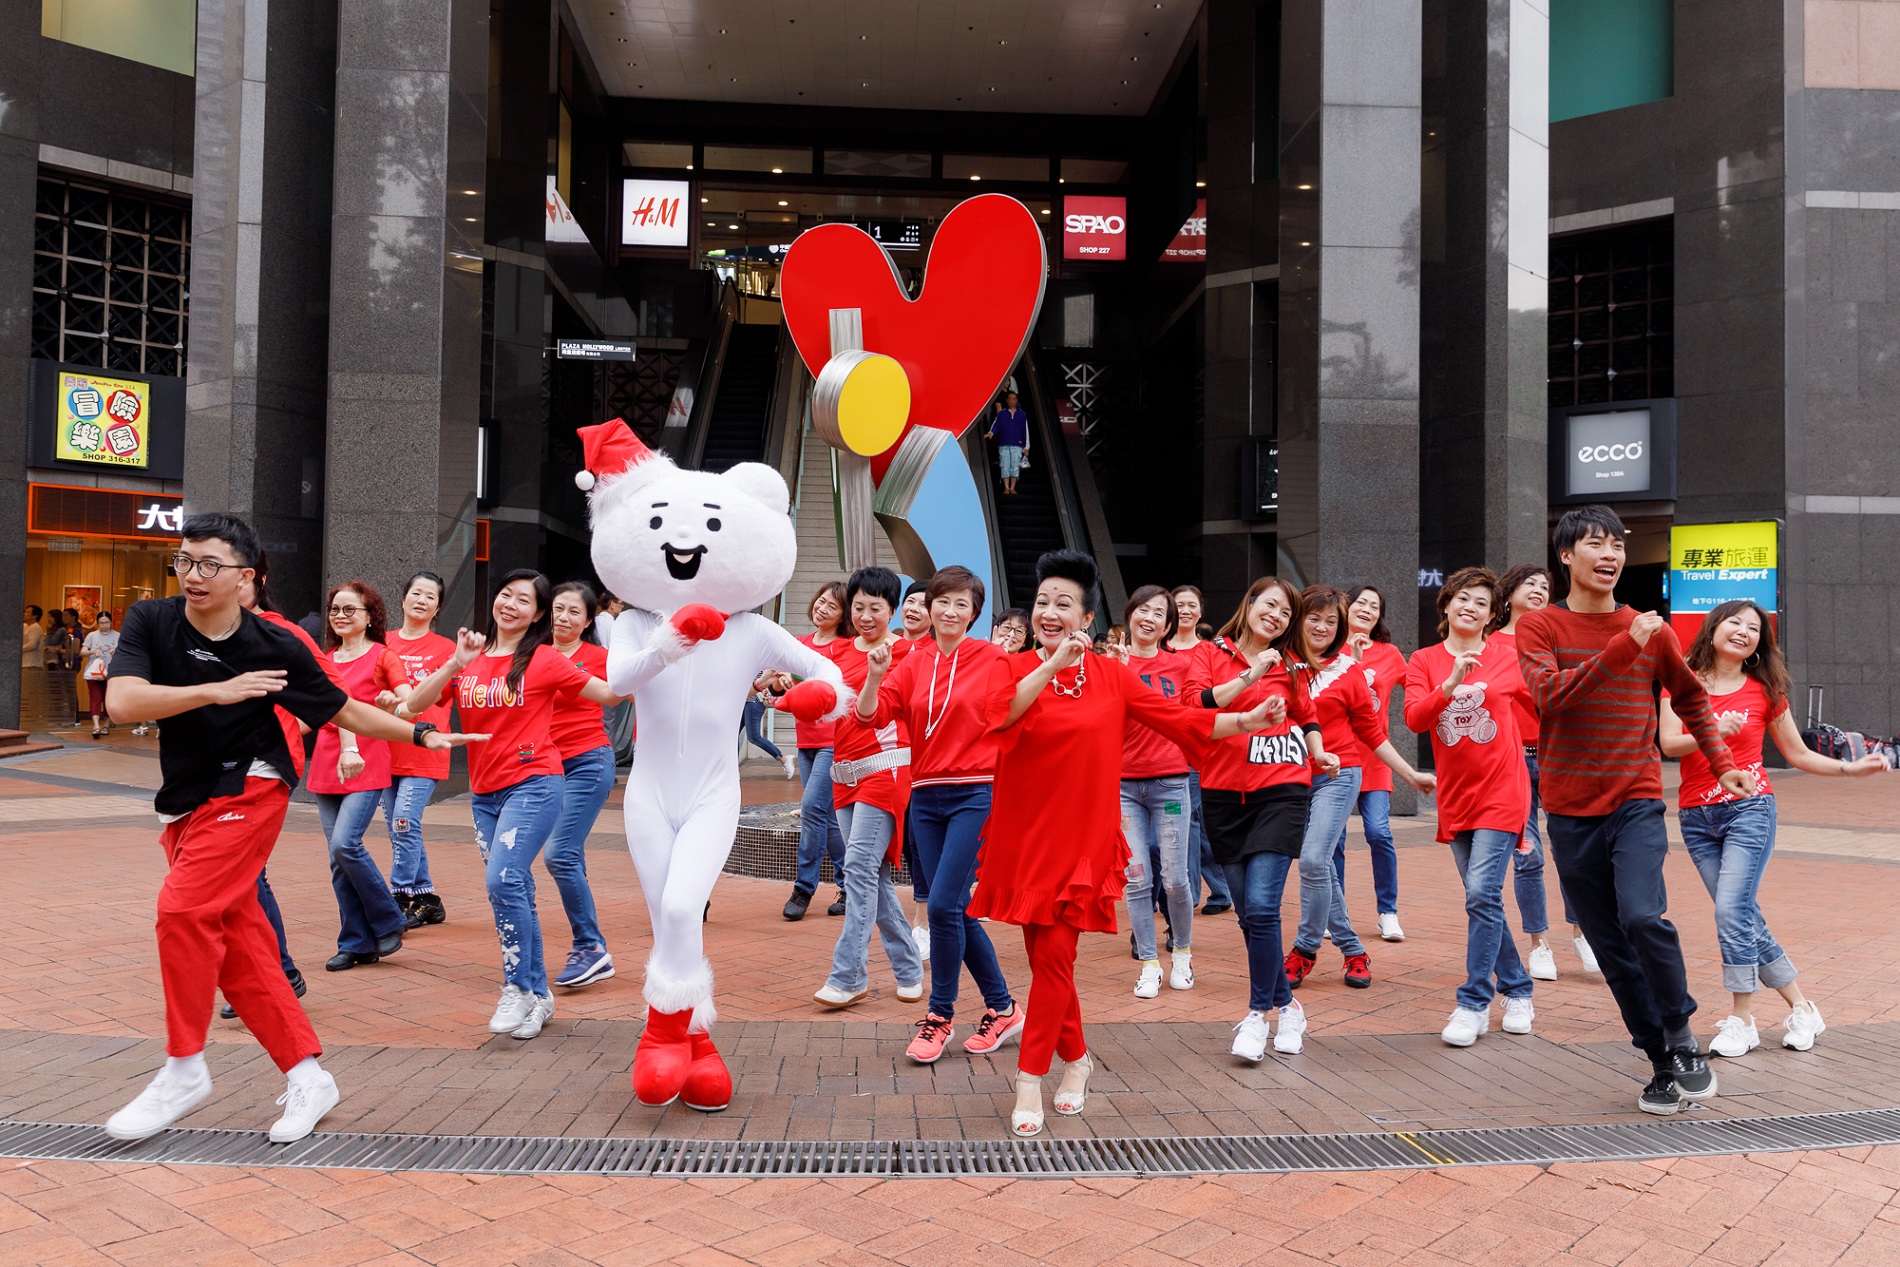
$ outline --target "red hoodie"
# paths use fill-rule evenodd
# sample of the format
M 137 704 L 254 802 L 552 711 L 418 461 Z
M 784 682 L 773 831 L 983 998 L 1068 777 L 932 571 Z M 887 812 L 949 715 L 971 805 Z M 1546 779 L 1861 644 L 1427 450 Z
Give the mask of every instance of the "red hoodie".
M 895 721 L 904 721 L 911 749 L 910 780 L 913 789 L 939 784 L 992 782 L 997 759 L 997 737 L 990 729 L 985 703 L 992 663 L 1004 654 L 999 646 L 966 635 L 950 656 L 943 655 L 934 638 L 916 639 L 906 657 L 881 680 L 874 723 L 879 729 Z

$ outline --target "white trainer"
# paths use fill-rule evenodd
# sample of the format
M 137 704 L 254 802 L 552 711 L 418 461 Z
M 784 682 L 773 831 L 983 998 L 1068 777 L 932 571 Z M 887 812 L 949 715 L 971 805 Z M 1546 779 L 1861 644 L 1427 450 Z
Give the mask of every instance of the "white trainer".
M 1506 1034 L 1527 1035 L 1531 1033 L 1535 1013 L 1532 998 L 1528 996 L 1506 997 L 1501 1027 Z
M 1271 1026 L 1265 1015 L 1258 1011 L 1250 1011 L 1244 1019 L 1234 1027 L 1236 1036 L 1231 1048 L 1231 1054 L 1256 1064 L 1263 1059 L 1271 1033 Z
M 521 1021 L 510 1033 L 513 1038 L 519 1040 L 528 1040 L 537 1037 L 541 1032 L 545 1024 L 554 1015 L 554 1004 L 551 997 L 527 994 L 529 1006 Z
M 1284 1054 L 1299 1054 L 1303 1047 L 1303 1037 L 1307 1027 L 1307 1021 L 1301 1004 L 1296 1000 L 1291 1000 L 1280 1009 L 1279 1026 L 1273 1037 L 1273 1046 L 1276 1052 Z
M 1601 970 L 1596 957 L 1587 940 L 1584 936 L 1580 935 L 1573 939 L 1573 945 L 1585 971 L 1600 974 Z
M 900 1001 L 915 1002 L 922 999 L 924 992 L 924 983 L 921 981 L 908 985 L 900 983 L 896 986 L 896 996 Z
M 918 925 L 912 928 L 913 939 L 917 947 L 921 959 L 927 962 L 930 958 L 931 944 L 931 938 L 928 926 Z
M 1169 977 L 1169 988 L 1176 990 L 1188 990 L 1193 988 L 1194 980 L 1191 951 L 1176 950 L 1171 953 L 1171 969 Z
M 1380 913 L 1377 918 L 1378 931 L 1381 938 L 1389 942 L 1403 942 L 1405 936 L 1396 913 Z
M 1809 1000 L 1792 1009 L 1784 1023 L 1783 1046 L 1798 1051 L 1806 1051 L 1812 1049 L 1816 1038 L 1827 1029 L 1816 1005 Z
M 1740 1057 L 1760 1046 L 1758 1027 L 1752 1018 L 1746 1021 L 1736 1016 L 1731 1015 L 1718 1022 L 1716 1033 L 1710 1045 L 1711 1054 L 1729 1058 Z
M 534 997 L 510 982 L 504 985 L 498 1006 L 487 1026 L 491 1033 L 510 1033 L 525 1021 Z
M 868 997 L 868 988 L 855 991 L 844 990 L 828 982 L 813 994 L 813 999 L 828 1008 L 836 1010 L 850 1007 Z M 898 997 L 903 998 L 901 986 Z M 905 1001 L 914 1001 L 915 995 L 911 999 Z
M 1443 1042 L 1456 1047 L 1470 1047 L 1481 1036 L 1487 1032 L 1489 1027 L 1489 1009 L 1478 1011 L 1458 1006 L 1453 1012 L 1446 1026 L 1441 1032 Z
M 284 1107 L 284 1113 L 270 1129 L 269 1138 L 272 1143 L 285 1144 L 295 1142 L 308 1136 L 320 1120 L 339 1103 L 340 1095 L 335 1080 L 327 1071 L 319 1070 L 313 1075 L 305 1078 L 291 1078 L 285 1093 L 275 1102 Z
M 1547 943 L 1538 945 L 1532 949 L 1526 959 L 1529 975 L 1536 980 L 1556 980 L 1558 975 L 1554 953 Z
M 132 1102 L 109 1118 L 104 1129 L 112 1138 L 129 1141 L 146 1139 L 160 1132 L 204 1100 L 213 1088 L 208 1071 L 193 1079 L 174 1074 L 167 1068 L 162 1068 Z
M 1161 966 L 1155 959 L 1143 962 L 1140 975 L 1133 991 L 1135 998 L 1150 999 L 1158 996 L 1162 978 Z

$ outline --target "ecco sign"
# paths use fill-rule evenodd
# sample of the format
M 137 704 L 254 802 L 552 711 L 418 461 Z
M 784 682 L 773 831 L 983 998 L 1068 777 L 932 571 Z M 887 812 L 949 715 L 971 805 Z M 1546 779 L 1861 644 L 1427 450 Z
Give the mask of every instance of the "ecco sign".
M 1126 200 L 1120 197 L 1072 196 L 1064 199 L 1063 242 L 1063 258 L 1068 259 L 1093 260 L 1123 260 L 1126 256 Z
M 1597 464 L 1631 462 L 1641 459 L 1643 455 L 1644 445 L 1641 441 L 1632 443 L 1587 446 L 1580 450 L 1577 456 L 1579 461 Z
M 1551 422 L 1551 491 L 1554 499 L 1568 502 L 1652 500 L 1670 500 L 1675 496 L 1673 400 L 1633 402 L 1610 410 L 1600 406 L 1553 411 Z

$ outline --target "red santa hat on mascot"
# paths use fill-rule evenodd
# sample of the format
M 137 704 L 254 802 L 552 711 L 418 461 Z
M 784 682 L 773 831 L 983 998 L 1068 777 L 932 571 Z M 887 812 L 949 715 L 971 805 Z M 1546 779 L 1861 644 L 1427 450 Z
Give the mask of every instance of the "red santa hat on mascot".
M 584 492 L 604 491 L 609 483 L 615 483 L 644 466 L 648 472 L 656 473 L 669 464 L 641 441 L 620 417 L 605 422 L 577 429 L 583 443 L 585 468 L 575 474 L 575 484 Z

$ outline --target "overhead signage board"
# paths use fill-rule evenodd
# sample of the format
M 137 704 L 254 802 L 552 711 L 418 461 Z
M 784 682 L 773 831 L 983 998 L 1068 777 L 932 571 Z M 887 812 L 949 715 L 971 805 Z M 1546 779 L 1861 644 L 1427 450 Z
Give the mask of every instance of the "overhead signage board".
M 1162 253 L 1162 260 L 1173 262 L 1204 262 L 1207 254 L 1206 243 L 1207 210 L 1206 199 L 1197 199 L 1192 213 Z
M 636 359 L 636 342 L 629 339 L 592 338 L 557 338 L 557 358 L 562 359 L 632 362 Z
M 58 376 L 55 454 L 57 460 L 142 469 L 150 465 L 150 419 L 151 385 L 147 382 L 121 379 L 85 372 L 61 371 Z
M 1731 523 L 1678 525 L 1671 527 L 1669 597 L 1672 627 L 1685 644 L 1695 636 L 1707 614 L 1719 605 L 1732 600 L 1749 600 L 1773 615 L 1779 606 L 1778 576 L 1780 524 L 1774 520 Z
M 1673 501 L 1676 488 L 1675 437 L 1675 400 L 1661 399 L 1553 409 L 1550 422 L 1550 489 L 1552 502 L 1574 504 L 1593 502 Z
M 1063 201 L 1063 259 L 1068 260 L 1122 260 L 1126 259 L 1127 225 L 1126 199 L 1118 196 L 1066 196 Z
M 621 244 L 626 246 L 683 247 L 688 246 L 689 228 L 686 209 L 690 193 L 689 182 L 628 178 L 623 181 L 621 220 Z

